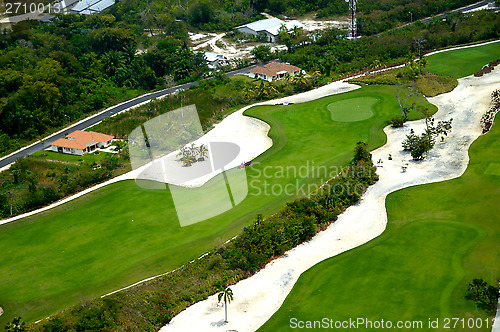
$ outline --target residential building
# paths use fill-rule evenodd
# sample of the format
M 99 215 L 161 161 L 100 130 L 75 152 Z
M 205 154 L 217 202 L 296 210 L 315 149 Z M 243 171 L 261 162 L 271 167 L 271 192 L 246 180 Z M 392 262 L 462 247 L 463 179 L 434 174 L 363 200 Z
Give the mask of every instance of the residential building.
M 113 141 L 114 136 L 104 134 L 96 132 L 90 131 L 82 131 L 78 130 L 71 133 L 64 138 L 59 139 L 54 142 L 50 144 L 53 152 L 57 152 L 75 155 L 81 155 L 109 145 Z
M 292 76 L 299 74 L 302 70 L 301 68 L 285 63 L 278 62 L 276 61 L 272 61 L 265 65 L 255 67 L 250 70 L 249 78 L 257 78 L 269 81 L 270 82 L 274 80 L 281 79 L 288 73 Z
M 219 68 L 228 64 L 229 60 L 224 56 L 225 55 L 208 52 L 204 52 L 208 67 L 211 69 Z
M 115 0 L 82 0 L 76 4 L 69 12 L 84 15 L 88 15 L 100 12 L 110 7 L 115 4 Z

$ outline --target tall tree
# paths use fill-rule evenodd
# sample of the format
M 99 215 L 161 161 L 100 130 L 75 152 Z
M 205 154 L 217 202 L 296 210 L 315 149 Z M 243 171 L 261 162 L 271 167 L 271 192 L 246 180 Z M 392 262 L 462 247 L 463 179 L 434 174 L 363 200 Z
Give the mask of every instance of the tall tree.
M 233 300 L 233 294 L 232 290 L 228 287 L 226 287 L 227 279 L 227 277 L 224 277 L 223 281 L 218 281 L 217 284 L 218 292 L 219 290 L 218 297 L 218 302 L 221 302 L 222 298 L 224 300 L 225 316 L 225 322 L 228 322 L 228 311 L 227 307 L 231 300 Z

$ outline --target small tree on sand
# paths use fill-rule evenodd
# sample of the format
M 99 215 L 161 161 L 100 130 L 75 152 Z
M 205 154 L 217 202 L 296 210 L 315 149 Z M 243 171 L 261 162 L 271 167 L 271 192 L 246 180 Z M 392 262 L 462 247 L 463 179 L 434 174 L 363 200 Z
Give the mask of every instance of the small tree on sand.
M 218 294 L 218 302 L 221 302 L 222 299 L 224 299 L 225 317 L 225 322 L 228 322 L 227 306 L 233 298 L 233 294 L 232 290 L 228 287 L 226 287 L 227 279 L 227 277 L 224 277 L 222 281 L 217 281 L 216 285 L 218 289 L 219 293 Z
M 206 159 L 208 156 L 208 150 L 204 144 L 201 144 L 198 148 L 198 154 L 199 156 L 198 161 L 203 161 L 205 157 Z
M 411 96 L 415 94 L 415 89 L 411 86 L 410 85 L 407 89 L 403 86 L 398 84 L 396 86 L 396 95 L 401 111 L 401 119 L 402 119 L 404 123 L 407 119 L 410 108 L 406 107 L 408 100 Z

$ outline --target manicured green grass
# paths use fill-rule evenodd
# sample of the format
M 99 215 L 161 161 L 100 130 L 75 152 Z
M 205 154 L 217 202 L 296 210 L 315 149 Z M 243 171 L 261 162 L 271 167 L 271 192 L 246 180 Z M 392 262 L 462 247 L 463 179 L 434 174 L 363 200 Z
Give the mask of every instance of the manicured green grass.
M 341 167 L 350 161 L 356 141 L 366 141 L 371 149 L 384 145 L 386 138 L 382 129 L 399 111 L 393 86 L 369 86 L 355 91 L 302 104 L 254 107 L 246 112 L 271 124 L 270 134 L 274 143 L 273 147 L 258 157 L 247 171 L 249 194 L 238 206 L 206 221 L 180 228 L 169 190 L 143 190 L 131 180 L 113 184 L 44 213 L 9 224 L 0 226 L 0 304 L 6 311 L 0 318 L 0 326 L 17 314 L 29 321 L 39 319 L 90 297 L 95 297 L 148 277 L 173 269 L 219 245 L 240 232 L 242 228 L 252 222 L 258 213 L 269 215 L 300 194 L 298 187 L 318 184 L 327 180 L 323 173 L 296 178 L 291 174 L 280 176 L 275 175 L 284 167 L 307 165 Z M 379 102 L 373 106 L 373 116 L 365 121 L 342 123 L 331 121 L 327 105 L 334 102 L 358 97 L 376 98 Z M 202 209 L 208 202 L 193 200 L 192 210 Z M 436 111 L 434 107 L 421 98 L 416 101 Z M 289 196 L 281 190 L 287 185 Z
M 481 70 L 483 66 L 492 61 L 500 58 L 500 42 L 480 46 L 457 50 L 443 52 L 429 56 L 428 58 L 429 64 L 428 71 L 438 74 L 450 76 L 455 78 L 459 78 L 471 75 Z
M 103 152 L 99 152 L 99 154 L 92 153 L 88 153 L 81 156 L 67 154 L 50 151 L 39 151 L 32 154 L 31 156 L 41 159 L 58 161 L 74 163 L 80 163 L 80 162 L 92 164 L 94 162 L 98 162 L 102 160 L 111 153 Z
M 344 122 L 352 122 L 361 121 L 370 118 L 373 114 L 372 108 L 379 100 L 375 98 L 371 97 L 360 97 L 362 98 L 349 99 L 336 102 L 332 103 L 327 106 L 328 109 L 331 113 L 331 117 L 333 121 Z
M 373 321 L 423 321 L 424 330 L 428 330 L 428 319 L 440 319 L 440 330 L 448 330 L 442 327 L 445 318 L 466 318 L 481 319 L 483 323 L 482 331 L 491 330 L 491 320 L 487 329 L 485 321 L 488 317 L 476 308 L 473 303 L 464 299 L 468 284 L 475 278 L 482 278 L 495 285 L 500 276 L 500 245 L 500 224 L 498 220 L 498 198 L 500 194 L 500 176 L 486 172 L 500 156 L 498 141 L 500 137 L 500 126 L 494 126 L 491 132 L 477 140 L 470 149 L 471 162 L 465 174 L 454 180 L 404 189 L 390 194 L 386 201 L 389 222 L 386 231 L 379 237 L 360 247 L 319 263 L 301 276 L 282 306 L 259 331 L 290 331 L 290 319 L 294 317 L 300 320 L 320 320 L 324 317 L 342 321 L 360 317 Z

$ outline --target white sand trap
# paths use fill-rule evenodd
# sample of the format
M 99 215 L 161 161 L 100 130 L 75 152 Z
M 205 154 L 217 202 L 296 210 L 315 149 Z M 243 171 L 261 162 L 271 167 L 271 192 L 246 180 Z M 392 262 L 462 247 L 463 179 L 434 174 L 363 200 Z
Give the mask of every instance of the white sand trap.
M 436 120 L 447 120 L 453 118 L 453 130 L 445 141 L 438 143 L 423 162 L 414 162 L 408 154 L 402 152 L 401 143 L 412 127 L 418 133 L 422 132 L 425 125 L 423 121 L 414 121 L 399 129 L 385 128 L 389 143 L 373 152 L 373 161 L 383 159 L 383 167 L 378 168 L 380 179 L 375 185 L 371 186 L 358 204 L 347 209 L 335 223 L 309 241 L 289 251 L 283 256 L 273 261 L 255 275 L 232 286 L 234 299 L 229 306 L 229 323 L 223 324 L 224 308 L 217 305 L 217 299 L 215 295 L 193 305 L 174 317 L 172 321 L 161 329 L 162 332 L 234 331 L 243 332 L 256 330 L 277 311 L 301 274 L 315 264 L 345 251 L 361 245 L 380 235 L 385 229 L 387 222 L 385 199 L 388 194 L 399 189 L 421 184 L 441 181 L 462 176 L 469 162 L 468 149 L 471 144 L 481 133 L 480 118 L 488 110 L 491 92 L 499 87 L 500 81 L 499 68 L 481 78 L 469 77 L 460 79 L 457 87 L 452 92 L 430 99 L 439 109 L 435 116 Z M 409 164 L 406 172 L 402 173 L 402 167 Z M 390 153 L 394 157 L 392 161 L 387 160 Z

